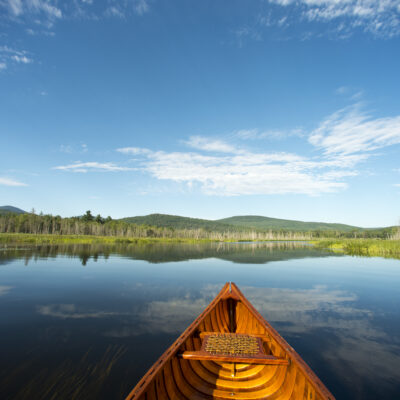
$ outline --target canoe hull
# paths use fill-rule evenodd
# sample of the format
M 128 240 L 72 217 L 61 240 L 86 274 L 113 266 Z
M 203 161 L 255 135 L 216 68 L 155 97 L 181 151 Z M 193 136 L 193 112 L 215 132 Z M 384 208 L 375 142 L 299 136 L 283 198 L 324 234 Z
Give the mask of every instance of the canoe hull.
M 333 396 L 296 352 L 255 309 L 235 285 L 226 283 L 218 295 L 203 312 L 172 345 L 150 369 L 127 397 L 126 400 L 181 399 L 233 399 L 250 400 L 254 399 L 297 400 L 335 400 Z M 203 336 L 212 333 L 230 333 L 253 335 L 262 339 L 263 348 L 266 354 L 286 362 L 281 365 L 267 365 L 238 362 L 224 362 L 213 359 L 195 360 L 182 358 L 182 354 L 201 351 Z

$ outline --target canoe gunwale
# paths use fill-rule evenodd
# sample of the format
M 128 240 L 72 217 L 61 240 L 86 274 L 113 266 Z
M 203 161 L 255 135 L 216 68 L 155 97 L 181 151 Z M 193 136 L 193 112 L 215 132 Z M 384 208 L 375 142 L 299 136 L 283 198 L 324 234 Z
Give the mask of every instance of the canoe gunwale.
M 261 315 L 247 299 L 242 293 L 235 283 L 231 283 L 233 289 L 239 294 L 240 301 L 247 306 L 254 315 L 254 316 L 262 325 L 266 326 L 269 332 L 268 333 L 276 340 L 286 353 L 290 356 L 291 362 L 295 361 L 298 367 L 305 376 L 307 380 L 311 381 L 315 386 L 315 388 L 319 395 L 328 400 L 335 400 L 335 398 L 316 375 L 308 365 L 290 345 L 286 341 Z
M 241 302 L 253 315 L 260 324 L 266 328 L 268 335 L 276 341 L 281 348 L 285 351 L 289 364 L 295 363 L 297 368 L 303 373 L 306 382 L 310 382 L 318 395 L 324 400 L 335 400 L 335 398 L 311 369 L 307 364 L 286 341 L 261 315 L 247 299 L 233 282 L 227 282 L 223 287 L 219 293 L 213 300 L 204 310 L 188 327 L 167 350 L 163 353 L 142 378 L 128 395 L 125 400 L 131 400 L 139 398 L 147 389 L 147 385 L 164 367 L 170 359 L 176 355 L 180 348 L 190 336 L 194 334 L 198 326 L 215 307 L 222 300 L 231 298 Z
M 153 365 L 153 366 L 143 377 L 129 394 L 126 398 L 126 400 L 131 400 L 138 397 L 143 393 L 146 388 L 145 384 L 149 379 L 157 374 L 164 366 L 168 360 L 178 352 L 179 348 L 195 331 L 197 327 L 208 314 L 225 295 L 228 290 L 229 294 L 230 283 L 226 283 L 223 287 L 218 295 L 214 299 L 206 308 L 178 338 L 160 357 Z

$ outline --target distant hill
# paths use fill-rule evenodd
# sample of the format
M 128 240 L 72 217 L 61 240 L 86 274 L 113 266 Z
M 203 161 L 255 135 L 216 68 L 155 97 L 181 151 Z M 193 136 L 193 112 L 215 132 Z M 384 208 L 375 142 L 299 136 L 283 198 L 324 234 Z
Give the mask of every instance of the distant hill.
M 196 229 L 202 229 L 212 231 L 226 231 L 230 229 L 240 230 L 244 227 L 239 227 L 216 221 L 194 218 L 184 217 L 165 214 L 149 214 L 151 215 L 131 217 L 120 219 L 123 221 L 140 225 L 146 225 L 178 229 L 187 229 L 191 230 Z
M 272 218 L 260 216 L 253 216 L 236 216 L 218 220 L 217 222 L 238 226 L 242 226 L 250 227 L 261 230 L 270 230 L 268 229 L 277 230 L 304 231 L 317 230 L 332 230 L 346 232 L 354 230 L 360 230 L 361 228 L 344 224 L 334 223 L 312 222 L 307 222 Z
M 0 206 L 0 215 L 5 214 L 11 213 L 18 214 L 24 214 L 27 212 L 19 208 L 7 205 L 5 206 Z
M 217 220 L 209 220 L 193 218 L 162 214 L 149 214 L 151 215 L 125 218 L 121 220 L 131 223 L 148 225 L 160 227 L 169 227 L 177 229 L 203 229 L 213 231 L 242 230 L 254 229 L 260 231 L 272 230 L 309 231 L 314 230 L 337 231 L 348 232 L 354 230 L 362 230 L 362 228 L 343 224 L 315 222 L 307 222 L 279 219 L 260 216 L 238 216 Z

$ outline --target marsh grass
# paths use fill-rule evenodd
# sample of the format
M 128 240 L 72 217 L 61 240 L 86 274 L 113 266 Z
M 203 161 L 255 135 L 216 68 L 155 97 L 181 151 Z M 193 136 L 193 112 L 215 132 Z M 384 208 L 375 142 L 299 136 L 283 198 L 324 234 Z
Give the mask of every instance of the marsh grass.
M 34 245 L 49 244 L 141 244 L 162 242 L 179 243 L 188 243 L 211 242 L 217 240 L 203 239 L 179 238 L 132 238 L 113 236 L 76 235 L 39 234 L 5 233 L 0 233 L 0 244 L 6 245 L 11 244 L 30 244 Z
M 321 249 L 329 249 L 336 252 L 340 252 L 351 255 L 366 256 L 374 257 L 375 256 L 400 259 L 400 240 L 391 240 L 369 239 L 348 239 L 342 240 L 328 240 L 312 241 L 311 243 L 315 246 Z

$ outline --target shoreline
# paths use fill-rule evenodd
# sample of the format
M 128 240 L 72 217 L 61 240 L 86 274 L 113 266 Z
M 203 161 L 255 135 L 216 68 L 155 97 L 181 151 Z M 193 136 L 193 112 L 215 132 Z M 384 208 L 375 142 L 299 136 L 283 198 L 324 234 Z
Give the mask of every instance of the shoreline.
M 37 234 L 22 233 L 0 233 L 0 245 L 9 245 L 28 244 L 36 245 L 47 244 L 136 244 L 159 243 L 190 243 L 194 244 L 203 243 L 235 243 L 258 242 L 311 242 L 307 239 L 246 239 L 242 240 L 234 239 L 200 239 L 176 237 L 177 238 L 159 238 L 155 237 L 149 238 L 134 237 L 112 236 L 80 235 Z

